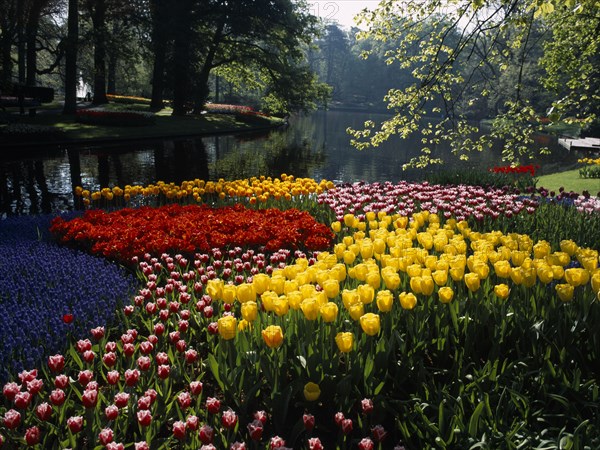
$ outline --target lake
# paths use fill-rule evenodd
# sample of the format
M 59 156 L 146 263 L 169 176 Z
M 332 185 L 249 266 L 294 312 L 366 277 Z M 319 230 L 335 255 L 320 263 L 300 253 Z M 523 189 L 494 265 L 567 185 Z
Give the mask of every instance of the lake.
M 359 151 L 352 147 L 346 127 L 360 128 L 366 119 L 379 121 L 385 118 L 383 114 L 334 111 L 318 111 L 307 116 L 293 116 L 289 126 L 269 132 L 198 138 L 162 139 L 96 146 L 92 145 L 75 145 L 68 148 L 50 148 L 41 156 L 14 156 L 0 160 L 0 218 L 10 215 L 48 213 L 73 209 L 73 187 L 80 185 L 92 191 L 107 187 L 154 183 L 160 181 L 180 183 L 192 179 L 237 179 L 262 175 L 275 177 L 285 173 L 296 176 L 347 182 L 360 181 L 374 182 L 381 181 L 418 180 L 423 173 L 415 170 L 402 171 L 402 165 L 419 154 L 420 136 L 414 136 L 406 140 L 394 137 L 379 147 L 367 150 Z M 581 155 L 568 151 L 558 145 L 555 138 L 540 135 L 540 143 L 550 147 L 553 154 L 535 161 L 547 173 L 574 166 Z M 468 163 L 448 161 L 444 166 L 436 166 L 428 170 L 468 169 L 472 166 L 486 169 L 498 165 L 502 165 L 498 150 L 474 155 Z M 448 146 L 438 146 L 434 153 L 443 157 L 449 155 Z

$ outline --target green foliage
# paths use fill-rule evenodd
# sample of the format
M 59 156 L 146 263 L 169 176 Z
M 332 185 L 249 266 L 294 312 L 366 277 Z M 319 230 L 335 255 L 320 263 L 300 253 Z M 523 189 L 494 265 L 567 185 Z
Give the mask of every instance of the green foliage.
M 450 141 L 454 156 L 467 160 L 470 152 L 488 150 L 496 139 L 503 142 L 503 160 L 513 163 L 521 163 L 533 158 L 533 135 L 544 130 L 538 118 L 550 110 L 550 120 L 558 120 L 564 112 L 578 120 L 591 121 L 596 116 L 599 102 L 597 75 L 600 68 L 597 56 L 600 40 L 596 31 L 600 19 L 591 12 L 598 6 L 591 0 L 581 2 L 576 9 L 561 2 L 465 1 L 457 4 L 444 1 L 403 3 L 393 0 L 384 0 L 375 11 L 363 14 L 362 20 L 367 29 L 359 33 L 359 39 L 369 39 L 393 46 L 385 54 L 388 62 L 410 72 L 413 79 L 389 90 L 385 100 L 395 115 L 379 124 L 365 123 L 364 129 L 349 129 L 353 145 L 359 149 L 375 147 L 393 135 L 407 136 L 417 131 L 424 133 L 421 156 L 412 159 L 407 166 L 422 167 L 442 161 L 431 158 L 431 149 L 443 140 Z M 494 117 L 491 129 L 474 140 L 473 133 L 481 130 L 470 118 L 481 119 L 487 109 Z M 441 116 L 441 120 L 431 121 L 431 116 Z M 543 65 L 545 73 L 538 66 L 539 62 Z

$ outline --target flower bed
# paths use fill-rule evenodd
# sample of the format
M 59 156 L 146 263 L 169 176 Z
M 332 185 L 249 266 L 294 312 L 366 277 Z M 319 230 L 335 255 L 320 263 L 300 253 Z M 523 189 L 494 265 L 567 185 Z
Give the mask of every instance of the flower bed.
M 66 347 L 69 335 L 81 335 L 97 322 L 112 322 L 117 307 L 127 301 L 137 283 L 133 277 L 125 275 L 119 268 L 109 264 L 104 260 L 65 248 L 58 247 L 46 237 L 40 240 L 40 230 L 48 230 L 52 216 L 40 216 L 35 218 L 12 218 L 0 221 L 0 271 L 3 275 L 0 279 L 0 303 L 3 313 L 0 319 L 0 358 L 3 362 L 0 372 L 0 380 L 6 381 L 10 374 L 38 364 L 47 356 Z M 67 324 L 63 320 L 63 315 L 72 315 L 73 321 Z
M 136 239 L 152 244 L 166 236 L 178 238 L 177 245 L 161 255 L 159 246 L 132 258 L 143 286 L 120 312 L 120 327 L 92 328 L 88 339 L 73 340 L 68 351 L 49 357 L 45 372 L 24 372 L 3 387 L 0 433 L 8 445 L 39 445 L 45 448 L 151 448 L 310 448 L 447 448 L 543 446 L 569 441 L 595 448 L 600 442 L 597 419 L 600 308 L 599 250 L 564 238 L 556 246 L 523 233 L 483 228 L 495 222 L 459 220 L 425 208 L 433 187 L 388 186 L 399 209 L 406 210 L 395 189 L 406 190 L 402 199 L 417 198 L 409 215 L 386 210 L 387 201 L 383 197 L 370 204 L 363 197 L 385 192 L 385 186 L 343 185 L 318 196 L 324 218 L 329 216 L 329 200 L 342 196 L 345 203 L 330 226 L 336 237 L 327 250 L 315 253 L 291 250 L 299 241 L 281 242 L 286 249 L 270 252 L 255 248 L 251 238 L 225 248 L 182 249 L 202 219 L 182 220 L 183 206 L 153 209 L 161 219 Z M 139 226 L 139 217 L 152 218 L 151 209 L 140 207 L 140 215 L 88 212 L 84 221 L 60 222 L 61 233 L 92 248 L 96 240 Z M 223 223 L 221 230 L 253 230 L 266 224 L 250 208 L 192 208 L 211 215 L 202 228 Z M 563 211 L 563 204 L 547 202 L 529 212 L 526 205 L 514 213 L 514 222 L 543 221 L 553 208 Z M 473 203 L 493 203 L 486 190 L 474 188 Z M 279 235 L 290 236 L 278 215 Z M 506 197 L 507 209 L 522 199 Z M 164 234 L 160 239 L 152 232 L 159 228 Z M 471 191 L 457 186 L 462 197 Z

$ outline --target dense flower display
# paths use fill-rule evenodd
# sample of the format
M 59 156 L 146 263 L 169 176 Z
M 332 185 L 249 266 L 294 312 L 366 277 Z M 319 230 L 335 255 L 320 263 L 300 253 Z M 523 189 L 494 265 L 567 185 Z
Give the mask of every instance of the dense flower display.
M 296 178 L 290 175 L 283 174 L 279 177 L 275 178 L 261 176 L 242 180 L 225 181 L 227 180 L 209 181 L 200 179 L 185 181 L 180 184 L 160 182 L 146 186 L 130 185 L 122 187 L 116 186 L 92 192 L 81 187 L 76 188 L 76 195 L 81 196 L 85 206 L 93 206 L 105 204 L 117 204 L 120 199 L 127 206 L 130 202 L 136 205 L 145 204 L 146 200 L 153 203 L 165 201 L 173 202 L 191 200 L 198 203 L 203 202 L 209 203 L 219 200 L 232 200 L 236 201 L 247 199 L 250 204 L 281 200 L 288 202 L 292 200 L 299 202 L 309 200 L 311 196 L 316 195 L 334 187 L 332 182 L 325 180 L 318 182 L 309 178 Z
M 199 251 L 208 251 L 213 248 L 224 248 L 229 246 L 264 247 L 268 252 L 284 247 L 295 249 L 319 250 L 329 248 L 332 236 L 328 227 L 315 221 L 308 213 L 293 209 L 283 211 L 276 209 L 251 210 L 240 205 L 215 209 L 205 205 L 192 205 L 182 206 L 175 204 L 157 208 L 145 207 L 134 209 L 125 209 L 109 212 L 98 210 L 88 210 L 82 217 L 68 221 L 58 218 L 52 223 L 51 231 L 63 243 L 87 250 L 94 254 L 127 263 L 134 257 L 147 253 L 159 255 L 165 252 L 181 252 L 189 254 Z
M 207 103 L 204 107 L 205 111 L 215 114 L 238 114 L 251 113 L 255 112 L 254 109 L 248 106 L 239 105 L 223 104 L 211 103 Z
M 440 214 L 445 218 L 452 218 L 463 220 L 472 217 L 480 220 L 485 217 L 496 218 L 503 216 L 511 217 L 523 211 L 533 213 L 538 204 L 537 200 L 499 189 L 487 189 L 477 186 L 459 185 L 445 186 L 402 181 L 398 183 L 360 183 L 344 184 L 319 195 L 318 201 L 329 206 L 335 213 L 338 221 L 347 213 L 356 214 L 360 219 L 369 211 L 377 212 L 383 211 L 391 215 L 395 213 L 407 216 L 422 210 Z
M 50 241 L 46 231 L 52 216 L 40 216 L 35 218 L 17 217 L 0 221 L 0 274 L 0 304 L 3 312 L 0 318 L 0 358 L 3 362 L 0 371 L 0 380 L 6 380 L 9 374 L 27 367 L 32 367 L 46 356 L 65 347 L 69 334 L 77 335 L 99 321 L 108 323 L 112 321 L 117 307 L 128 300 L 137 284 L 135 279 L 104 260 L 65 248 L 58 247 Z M 75 320 L 64 320 L 63 315 L 71 315 Z M 40 241 L 40 229 L 43 235 Z
M 282 240 L 280 249 L 228 239 L 225 246 L 180 250 L 180 245 L 192 238 L 198 224 L 210 235 L 224 233 L 231 238 L 265 226 L 273 210 L 256 210 L 239 207 L 216 208 L 193 206 L 187 219 L 184 206 L 106 212 L 88 211 L 82 221 L 56 221 L 54 230 L 91 248 L 103 235 L 130 233 L 155 215 L 161 218 L 138 235 L 128 234 L 129 239 L 149 244 L 132 258 L 141 288 L 120 311 L 121 327 L 92 326 L 88 335 L 73 339 L 69 350 L 50 355 L 43 370 L 24 370 L 3 386 L 0 407 L 0 438 L 12 445 L 40 445 L 44 448 L 80 448 L 84 445 L 123 448 L 323 449 L 375 448 L 414 449 L 438 447 L 469 448 L 486 438 L 491 448 L 539 444 L 568 435 L 592 446 L 600 437 L 595 421 L 598 386 L 597 378 L 600 277 L 598 248 L 585 247 L 565 237 L 558 246 L 522 233 L 483 229 L 492 222 L 458 220 L 477 218 L 472 208 L 497 207 L 518 217 L 538 214 L 535 201 L 508 195 L 500 200 L 481 188 L 446 186 L 445 190 L 469 199 L 447 216 L 436 201 L 442 188 L 425 184 L 422 189 L 401 183 L 394 185 L 343 185 L 318 196 L 327 218 L 329 201 L 341 195 L 332 225 L 333 240 L 316 252 L 296 250 L 298 239 L 287 231 L 282 210 L 273 216 Z M 179 238 L 177 251 L 150 249 L 153 242 Z M 401 203 L 386 212 L 391 201 L 413 202 L 411 211 Z M 301 221 L 305 227 L 314 218 L 306 214 Z M 114 239 L 118 248 L 127 240 Z

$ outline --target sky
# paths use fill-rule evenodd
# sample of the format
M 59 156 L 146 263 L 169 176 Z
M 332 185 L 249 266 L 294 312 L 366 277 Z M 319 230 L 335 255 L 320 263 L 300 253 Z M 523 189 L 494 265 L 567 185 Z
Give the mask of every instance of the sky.
M 365 1 L 353 0 L 308 0 L 311 12 L 315 15 L 323 19 L 336 20 L 341 27 L 348 28 L 356 25 L 353 20 L 354 16 L 365 8 L 374 9 L 380 1 L 378 0 L 369 0 Z

